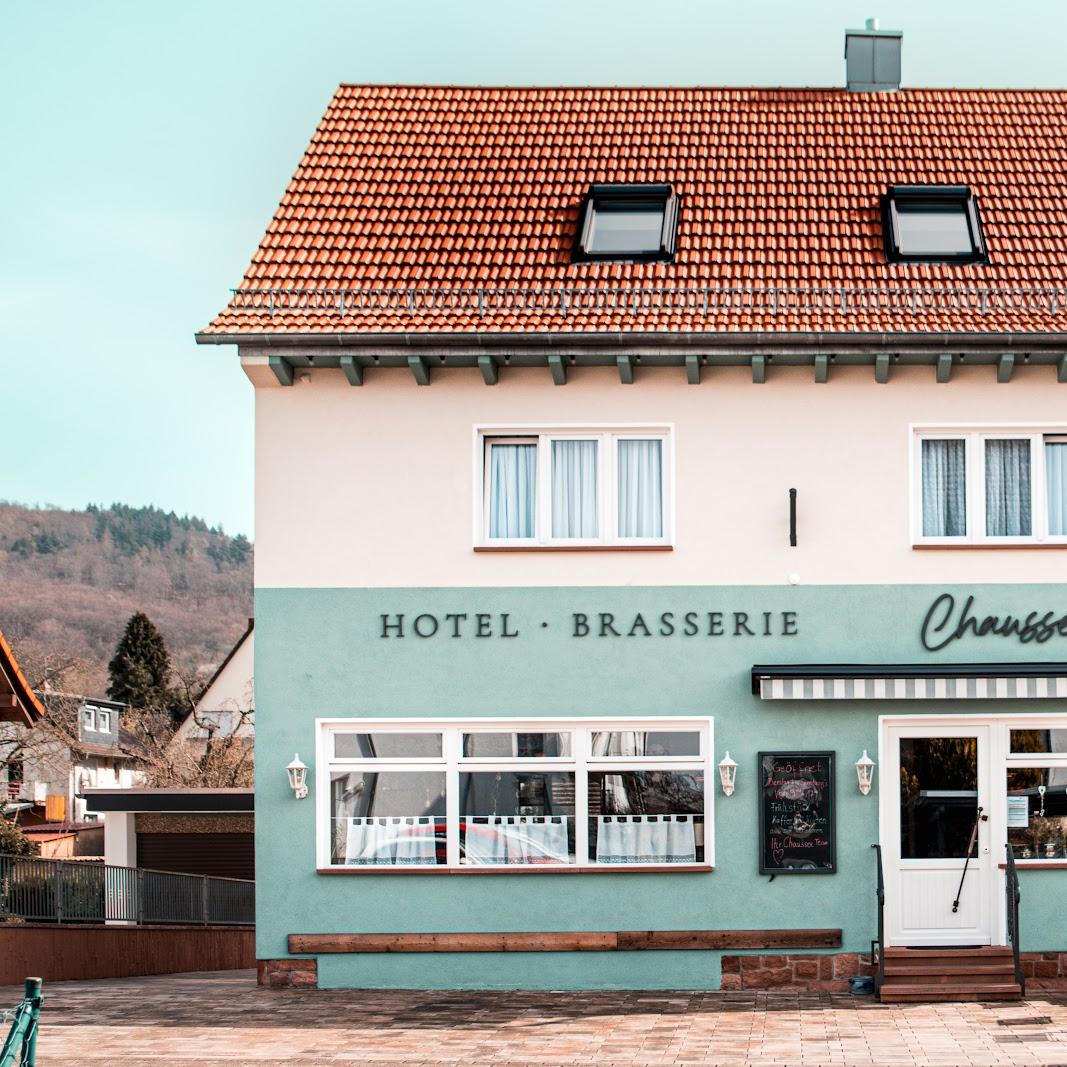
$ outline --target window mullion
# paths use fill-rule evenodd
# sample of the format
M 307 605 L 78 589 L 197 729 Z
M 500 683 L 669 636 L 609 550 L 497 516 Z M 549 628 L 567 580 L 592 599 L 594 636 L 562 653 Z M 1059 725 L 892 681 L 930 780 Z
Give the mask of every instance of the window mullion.
M 446 864 L 450 867 L 459 866 L 460 862 L 459 810 L 460 806 L 459 771 L 458 760 L 461 732 L 460 728 L 445 728 L 443 740 L 446 763 Z
M 612 542 L 618 540 L 617 519 L 617 456 L 618 434 L 604 434 L 598 449 L 602 454 L 602 486 L 599 495 L 601 499 L 598 504 L 601 508 L 601 523 L 600 528 L 602 540 Z
M 969 455 L 967 463 L 967 487 L 968 503 L 967 540 L 970 542 L 986 540 L 985 461 L 985 436 L 973 432 L 967 436 Z
M 575 730 L 572 741 L 572 749 L 575 759 L 575 863 L 580 866 L 590 864 L 589 849 L 588 785 L 588 764 L 592 727 L 583 727 Z
M 551 519 L 551 437 L 542 433 L 538 438 L 538 493 L 537 516 L 538 525 L 537 538 L 542 543 L 550 541 L 552 528 Z
M 1047 477 L 1045 467 L 1045 454 L 1043 434 L 1039 433 L 1031 435 L 1031 536 L 1040 540 L 1048 539 L 1049 533 L 1047 498 Z

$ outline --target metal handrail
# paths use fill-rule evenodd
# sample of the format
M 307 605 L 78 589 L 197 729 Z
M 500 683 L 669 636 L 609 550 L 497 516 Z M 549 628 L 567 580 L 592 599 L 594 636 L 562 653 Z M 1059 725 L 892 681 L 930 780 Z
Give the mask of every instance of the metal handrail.
M 876 995 L 880 992 L 884 979 L 884 921 L 885 891 L 882 858 L 882 850 L 880 844 L 875 843 L 870 846 L 876 853 L 876 894 L 878 905 L 878 935 L 876 941 L 872 941 L 871 952 L 872 965 L 877 957 L 877 964 L 874 977 Z
M 367 314 L 411 317 L 419 314 L 492 316 L 496 314 L 619 315 L 638 317 L 644 314 L 681 313 L 702 316 L 741 313 L 846 315 L 951 313 L 984 316 L 1002 314 L 1034 314 L 1059 316 L 1067 312 L 1067 285 L 1027 286 L 801 286 L 779 285 L 722 286 L 567 285 L 551 286 L 474 286 L 425 284 L 404 286 L 232 288 L 229 311 L 246 311 L 273 315 L 293 312 L 351 317 Z
M 31 922 L 78 923 L 116 922 L 130 924 L 253 925 L 255 920 L 255 881 L 147 870 L 87 861 L 70 861 L 6 855 L 0 855 L 0 920 L 9 915 Z
M 1021 892 L 1012 844 L 1009 841 L 1006 845 L 1006 877 L 1005 881 L 1006 901 L 1007 931 L 1013 954 L 1016 981 L 1019 985 L 1021 993 L 1025 994 L 1025 979 L 1021 965 L 1020 950 L 1019 907 Z

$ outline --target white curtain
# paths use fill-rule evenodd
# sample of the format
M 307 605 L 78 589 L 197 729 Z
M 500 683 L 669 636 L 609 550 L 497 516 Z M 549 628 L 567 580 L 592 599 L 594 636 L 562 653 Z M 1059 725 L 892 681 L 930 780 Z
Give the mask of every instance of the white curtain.
M 349 819 L 345 852 L 345 863 L 351 865 L 431 865 L 437 863 L 434 817 L 360 817 Z
M 1067 440 L 1046 441 L 1045 448 L 1048 512 L 1049 534 L 1053 536 L 1067 536 Z
M 634 439 L 618 441 L 618 536 L 623 537 L 659 538 L 663 536 L 662 467 L 662 441 Z
M 557 538 L 594 538 L 598 536 L 598 509 L 597 504 L 598 482 L 598 442 L 583 440 L 557 440 L 552 442 L 552 537 Z
M 933 537 L 966 536 L 966 486 L 965 441 L 961 440 L 922 440 L 922 499 L 923 535 Z
M 490 444 L 490 497 L 489 538 L 533 538 L 535 531 L 536 471 L 536 444 L 494 444 Z
M 597 817 L 597 863 L 614 864 L 661 863 L 696 863 L 694 821 L 692 815 L 615 815 Z
M 985 441 L 986 535 L 991 536 L 1027 536 L 1031 534 L 1030 440 L 1006 439 L 995 439 Z
M 556 864 L 569 862 L 568 816 L 549 816 L 495 816 L 466 818 L 465 851 L 467 863 L 477 865 L 522 864 Z

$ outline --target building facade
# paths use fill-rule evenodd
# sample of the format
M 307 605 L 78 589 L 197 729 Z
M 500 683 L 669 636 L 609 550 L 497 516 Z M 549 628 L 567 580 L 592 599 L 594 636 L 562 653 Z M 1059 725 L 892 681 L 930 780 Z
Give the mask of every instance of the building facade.
M 1008 843 L 1018 868 L 1022 953 L 1067 953 L 1060 913 L 1067 876 L 1067 429 L 1063 257 L 1067 244 L 1067 94 L 917 91 L 340 87 L 238 291 L 198 341 L 236 345 L 256 395 L 256 762 L 258 951 L 267 977 L 289 974 L 321 986 L 711 988 L 777 984 L 840 988 L 884 926 L 884 947 L 1010 946 Z M 284 772 L 298 752 L 309 796 L 297 800 Z M 886 899 L 878 905 L 878 844 Z

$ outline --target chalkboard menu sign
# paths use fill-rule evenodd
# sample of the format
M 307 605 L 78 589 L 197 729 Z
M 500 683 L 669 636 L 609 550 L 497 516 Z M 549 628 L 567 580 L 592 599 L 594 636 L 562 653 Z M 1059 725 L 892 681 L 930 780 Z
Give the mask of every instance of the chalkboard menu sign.
M 834 752 L 759 752 L 760 790 L 759 794 L 760 874 L 804 874 L 833 873 L 835 869 Z

